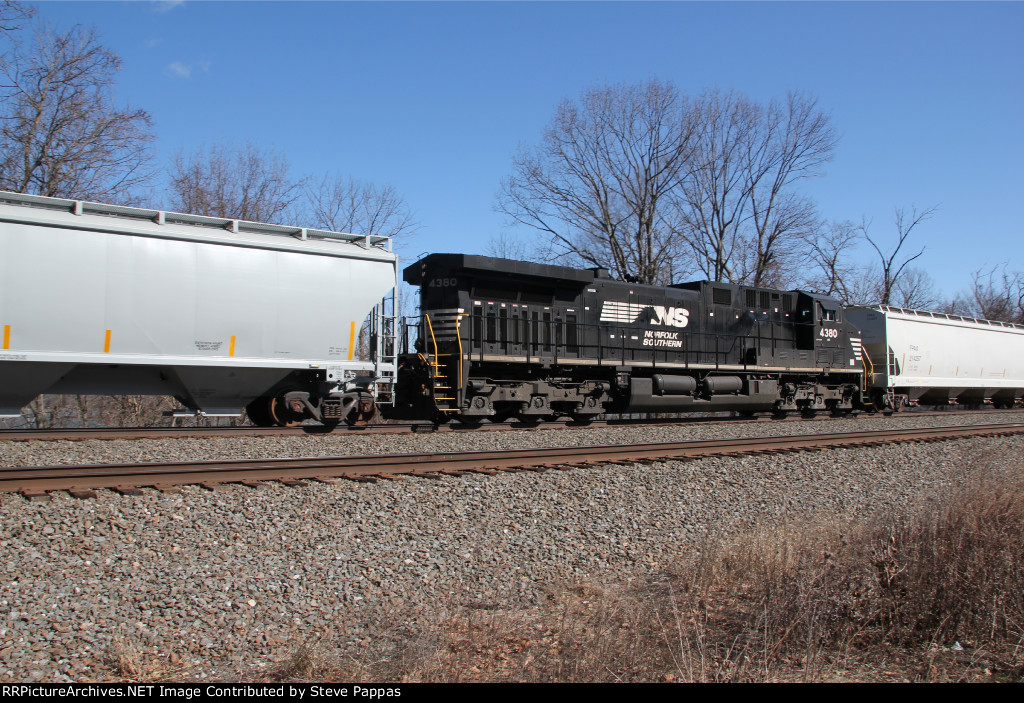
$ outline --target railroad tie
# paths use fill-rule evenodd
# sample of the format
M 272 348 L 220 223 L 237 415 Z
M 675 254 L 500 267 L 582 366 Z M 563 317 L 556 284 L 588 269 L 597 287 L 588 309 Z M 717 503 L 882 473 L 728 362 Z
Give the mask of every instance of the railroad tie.
M 72 488 L 67 491 L 72 497 L 80 499 L 91 499 L 97 497 L 96 491 L 90 489 L 76 488 Z
M 182 493 L 180 486 L 173 485 L 169 484 L 155 484 L 153 488 L 163 493 L 168 494 L 178 494 Z
M 23 489 L 20 493 L 26 499 L 33 502 L 42 502 L 51 500 L 51 496 L 47 492 L 36 489 Z
M 143 491 L 138 486 L 122 485 L 113 486 L 113 490 L 125 496 L 143 496 Z

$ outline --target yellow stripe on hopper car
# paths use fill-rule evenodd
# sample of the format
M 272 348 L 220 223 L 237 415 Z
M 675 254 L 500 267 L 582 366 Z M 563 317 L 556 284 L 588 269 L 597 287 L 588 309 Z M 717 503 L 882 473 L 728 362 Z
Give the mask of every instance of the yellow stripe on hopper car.
M 3 339 L 2 348 L 7 351 L 10 347 L 10 325 L 5 325 L 3 331 Z
M 235 353 L 236 336 L 231 336 L 230 339 L 229 357 L 233 357 Z
M 109 353 L 110 349 L 111 339 L 111 330 L 106 330 L 105 335 L 104 349 L 104 353 Z
M 348 360 L 351 361 L 353 358 L 354 349 L 355 333 L 355 321 L 350 322 L 350 335 L 348 356 Z

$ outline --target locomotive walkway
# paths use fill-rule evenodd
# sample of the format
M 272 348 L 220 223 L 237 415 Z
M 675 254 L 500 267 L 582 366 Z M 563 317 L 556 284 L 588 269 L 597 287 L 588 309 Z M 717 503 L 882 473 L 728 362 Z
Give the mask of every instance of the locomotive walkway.
M 94 497 L 96 488 L 110 488 L 126 494 L 137 494 L 142 486 L 172 492 L 180 485 L 199 485 L 215 491 L 223 483 L 239 483 L 255 487 L 265 480 L 300 486 L 304 480 L 331 482 L 341 478 L 362 481 L 411 477 L 439 478 L 472 472 L 494 474 L 500 471 L 532 471 L 565 470 L 590 466 L 768 453 L 781 453 L 844 447 L 872 446 L 902 442 L 929 442 L 970 437 L 990 437 L 1024 433 L 1024 422 L 950 427 L 910 428 L 878 431 L 660 443 L 487 451 L 418 453 L 383 455 L 244 460 L 35 467 L 0 469 L 0 492 L 18 492 L 30 499 L 47 499 L 47 491 L 66 490 L 76 497 Z

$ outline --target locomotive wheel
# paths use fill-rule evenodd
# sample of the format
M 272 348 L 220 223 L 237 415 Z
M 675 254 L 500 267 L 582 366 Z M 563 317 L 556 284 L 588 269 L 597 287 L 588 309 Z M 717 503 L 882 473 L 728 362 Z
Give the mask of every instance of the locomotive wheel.
M 273 398 L 269 404 L 269 413 L 274 423 L 279 426 L 286 427 L 294 427 L 300 425 L 305 418 L 305 414 L 296 412 L 289 408 L 282 394 Z

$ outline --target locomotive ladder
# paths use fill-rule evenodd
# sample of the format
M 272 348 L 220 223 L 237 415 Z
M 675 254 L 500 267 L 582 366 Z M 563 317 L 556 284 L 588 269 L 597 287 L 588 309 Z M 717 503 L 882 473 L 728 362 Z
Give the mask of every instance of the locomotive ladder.
M 424 317 L 427 323 L 433 349 L 433 353 L 429 355 L 426 361 L 431 370 L 431 374 L 433 382 L 433 398 L 436 408 L 439 412 L 456 413 L 460 411 L 457 402 L 457 396 L 453 393 L 455 386 L 450 385 L 451 381 L 447 373 L 446 366 L 440 362 L 439 358 L 443 356 L 451 356 L 451 354 L 439 353 L 437 343 L 429 314 L 425 314 Z M 460 353 L 460 367 L 461 365 L 461 339 L 458 333 L 458 319 L 456 325 L 456 335 L 459 339 Z

